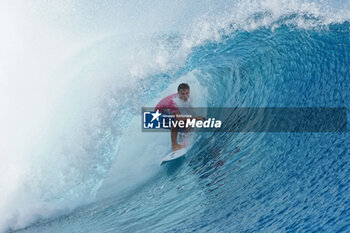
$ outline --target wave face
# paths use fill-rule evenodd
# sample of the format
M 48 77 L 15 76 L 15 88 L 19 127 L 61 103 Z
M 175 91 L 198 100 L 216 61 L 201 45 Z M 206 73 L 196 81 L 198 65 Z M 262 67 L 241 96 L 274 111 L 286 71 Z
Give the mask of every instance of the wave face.
M 191 87 L 191 97 L 198 107 L 350 107 L 350 8 L 347 1 L 332 2 L 296 1 L 224 1 L 219 4 L 215 1 L 154 3 L 129 1 L 89 3 L 60 1 L 49 6 L 43 1 L 33 5 L 21 5 L 17 26 L 28 26 L 27 30 L 7 27 L 4 31 L 13 33 L 0 42 L 7 59 L 4 75 L 11 77 L 13 81 L 4 80 L 2 105 L 8 110 L 1 121 L 4 130 L 1 135 L 0 189 L 0 231 L 37 232 L 232 232 L 314 231 L 341 232 L 350 231 L 350 206 L 349 133 L 205 133 L 198 135 L 185 159 L 166 166 L 159 166 L 159 162 L 169 149 L 170 138 L 169 134 L 141 133 L 139 112 L 142 106 L 154 106 L 163 96 L 175 92 L 179 82 L 188 82 Z M 11 4 L 3 11 L 5 18 L 20 5 Z M 33 35 L 40 32 L 45 36 L 38 38 Z M 20 60 L 18 56 L 23 52 L 27 53 Z M 11 35 L 16 36 L 14 41 L 10 40 Z

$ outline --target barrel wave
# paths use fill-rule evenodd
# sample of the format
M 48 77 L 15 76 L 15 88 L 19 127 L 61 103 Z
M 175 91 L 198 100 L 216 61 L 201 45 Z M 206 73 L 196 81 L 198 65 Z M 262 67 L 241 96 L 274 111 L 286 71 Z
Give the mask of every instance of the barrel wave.
M 141 133 L 140 112 L 143 106 L 155 106 L 160 99 L 175 92 L 178 83 L 187 82 L 191 87 L 191 98 L 197 107 L 345 107 L 350 108 L 350 41 L 349 4 L 345 2 L 263 1 L 234 1 L 191 3 L 180 1 L 167 5 L 143 2 L 140 9 L 135 9 L 134 1 L 126 3 L 106 3 L 102 6 L 78 4 L 85 11 L 65 16 L 80 22 L 72 26 L 53 24 L 57 31 L 79 28 L 74 34 L 77 39 L 88 37 L 91 41 L 81 44 L 69 37 L 65 42 L 77 50 L 62 56 L 61 64 L 48 72 L 53 75 L 50 84 L 41 87 L 57 91 L 50 100 L 53 114 L 37 124 L 45 124 L 44 133 L 35 134 L 31 150 L 19 151 L 7 146 L 2 159 L 10 158 L 6 165 L 1 165 L 3 177 L 0 184 L 9 193 L 1 194 L 7 201 L 0 201 L 0 230 L 6 232 L 280 232 L 350 232 L 350 147 L 349 132 L 329 133 L 214 132 L 198 133 L 191 148 L 184 159 L 162 166 L 158 165 L 169 149 L 171 136 L 166 133 Z M 51 9 L 42 2 L 38 9 L 48 13 Z M 63 1 L 57 7 L 72 7 L 71 3 Z M 88 14 L 93 14 L 97 25 L 92 25 Z M 122 22 L 128 25 L 123 29 L 114 29 Z M 119 19 L 111 9 L 121 9 Z M 92 36 L 97 29 L 104 36 L 96 37 Z M 44 83 L 33 79 L 33 86 Z M 41 17 L 52 19 L 44 13 Z M 122 12 L 131 13 L 123 16 Z

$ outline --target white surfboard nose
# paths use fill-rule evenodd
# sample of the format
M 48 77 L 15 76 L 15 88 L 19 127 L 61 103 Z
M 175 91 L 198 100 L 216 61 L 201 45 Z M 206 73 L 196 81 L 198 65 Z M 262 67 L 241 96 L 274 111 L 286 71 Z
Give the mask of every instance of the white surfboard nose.
M 160 164 L 162 164 L 169 161 L 174 160 L 183 156 L 187 153 L 187 148 L 182 148 L 182 149 L 170 152 L 170 153 L 166 155 L 167 156 L 163 158 Z

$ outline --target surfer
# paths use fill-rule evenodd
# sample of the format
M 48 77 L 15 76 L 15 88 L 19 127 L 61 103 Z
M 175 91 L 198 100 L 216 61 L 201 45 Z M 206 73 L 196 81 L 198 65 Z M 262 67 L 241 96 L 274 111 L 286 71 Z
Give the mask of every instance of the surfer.
M 155 107 L 155 111 L 159 110 L 159 112 L 165 114 L 174 116 L 174 120 L 177 121 L 189 119 L 204 120 L 205 118 L 201 116 L 197 117 L 185 117 L 181 116 L 181 112 L 180 111 L 181 107 L 189 108 L 191 107 L 190 98 L 190 86 L 186 83 L 181 83 L 178 87 L 177 92 L 166 97 L 161 100 Z M 171 131 L 171 145 L 172 151 L 178 150 L 186 146 L 185 144 L 178 144 L 177 139 L 178 134 L 179 130 L 178 124 L 175 128 L 172 124 Z

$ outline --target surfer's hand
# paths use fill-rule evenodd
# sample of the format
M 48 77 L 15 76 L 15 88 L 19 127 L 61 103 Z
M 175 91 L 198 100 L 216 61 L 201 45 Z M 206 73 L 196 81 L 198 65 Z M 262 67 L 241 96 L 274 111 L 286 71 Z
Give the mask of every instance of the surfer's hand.
M 206 117 L 200 116 L 195 118 L 197 119 L 195 120 L 203 120 L 204 122 L 205 118 Z

